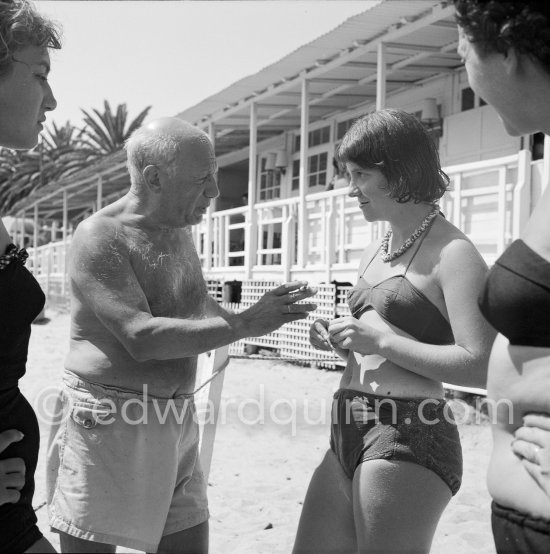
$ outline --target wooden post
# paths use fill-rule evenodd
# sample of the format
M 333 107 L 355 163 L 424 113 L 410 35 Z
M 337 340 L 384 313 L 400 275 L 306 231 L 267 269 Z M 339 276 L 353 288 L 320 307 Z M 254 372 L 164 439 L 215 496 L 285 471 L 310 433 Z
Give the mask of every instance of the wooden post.
M 302 79 L 301 96 L 301 123 L 300 130 L 301 134 L 300 143 L 300 162 L 298 220 L 297 224 L 298 240 L 298 265 L 301 269 L 305 267 L 307 257 L 308 223 L 306 205 L 306 199 L 308 175 L 308 149 L 309 127 L 309 83 L 305 77 Z
M 497 203 L 497 256 L 500 256 L 506 247 L 506 238 L 505 234 L 506 228 L 506 198 L 507 194 L 506 187 L 506 167 L 503 166 L 499 168 Z
M 103 185 L 102 176 L 98 173 L 97 180 L 97 195 L 96 204 L 94 212 L 99 211 L 102 207 L 102 195 L 103 197 L 102 188 L 102 183 Z
M 33 271 L 35 276 L 40 273 L 38 266 L 38 207 L 38 203 L 34 204 L 33 233 Z
M 19 246 L 21 247 L 25 247 L 26 232 L 25 228 L 26 220 L 26 212 L 24 209 L 21 213 L 20 228 L 20 239 Z
M 512 240 L 518 239 L 529 218 L 531 209 L 531 154 L 530 150 L 520 150 L 518 153 L 518 167 L 517 184 L 513 192 L 513 203 Z
M 208 272 L 212 266 L 213 246 L 212 242 L 213 238 L 212 229 L 212 214 L 217 200 L 215 199 L 211 201 L 206 214 L 206 226 L 204 238 L 205 256 L 204 269 Z M 209 122 L 208 129 L 208 134 L 213 146 L 215 152 L 215 143 L 216 137 L 215 130 L 215 126 L 213 122 Z
M 543 162 L 543 175 L 541 191 L 541 196 L 545 190 L 548 186 L 550 182 L 550 135 L 545 135 L 544 139 Z
M 256 239 L 257 231 L 255 206 L 256 202 L 257 141 L 257 105 L 253 101 L 250 106 L 249 150 L 249 165 L 248 188 L 248 208 L 245 218 L 245 273 L 247 279 L 251 279 L 254 265 L 256 264 Z
M 64 298 L 66 291 L 67 269 L 67 241 L 68 219 L 68 196 L 66 188 L 63 192 L 63 227 L 62 231 L 63 243 L 63 268 L 62 275 L 61 292 Z
M 386 74 L 387 70 L 386 53 L 386 46 L 384 42 L 380 42 L 378 45 L 377 54 L 377 71 L 376 94 L 376 111 L 381 110 L 385 108 L 386 100 Z

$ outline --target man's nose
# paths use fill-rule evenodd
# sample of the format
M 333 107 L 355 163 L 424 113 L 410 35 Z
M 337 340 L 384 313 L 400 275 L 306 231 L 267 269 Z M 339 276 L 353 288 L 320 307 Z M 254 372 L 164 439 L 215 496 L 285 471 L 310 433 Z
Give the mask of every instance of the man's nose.
M 217 180 L 214 176 L 209 181 L 207 186 L 205 190 L 205 196 L 206 196 L 211 199 L 214 199 L 218 197 L 220 193 L 217 182 Z

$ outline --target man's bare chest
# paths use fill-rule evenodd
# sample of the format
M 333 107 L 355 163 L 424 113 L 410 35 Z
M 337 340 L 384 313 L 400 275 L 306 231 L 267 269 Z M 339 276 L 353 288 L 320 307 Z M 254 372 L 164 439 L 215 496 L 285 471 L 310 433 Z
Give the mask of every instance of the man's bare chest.
M 188 241 L 177 244 L 160 244 L 153 242 L 143 241 L 140 246 L 131 253 L 131 262 L 137 278 L 148 301 L 152 315 L 170 317 L 201 317 L 203 308 L 207 292 L 199 259 L 193 244 Z

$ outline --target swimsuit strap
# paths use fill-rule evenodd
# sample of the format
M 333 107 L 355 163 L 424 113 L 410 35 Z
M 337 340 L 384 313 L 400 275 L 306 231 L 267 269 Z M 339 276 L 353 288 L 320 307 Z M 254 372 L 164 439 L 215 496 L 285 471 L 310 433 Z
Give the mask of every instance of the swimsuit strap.
M 405 276 L 412 262 L 419 250 L 421 246 L 423 241 L 430 231 L 434 221 L 435 221 L 435 218 L 434 218 L 428 228 L 422 235 L 413 254 L 410 259 L 403 274 L 403 276 Z
M 359 275 L 362 277 L 380 250 L 381 246 L 381 244 L 380 244 L 368 262 L 362 270 L 361 271 L 361 266 L 359 269 Z

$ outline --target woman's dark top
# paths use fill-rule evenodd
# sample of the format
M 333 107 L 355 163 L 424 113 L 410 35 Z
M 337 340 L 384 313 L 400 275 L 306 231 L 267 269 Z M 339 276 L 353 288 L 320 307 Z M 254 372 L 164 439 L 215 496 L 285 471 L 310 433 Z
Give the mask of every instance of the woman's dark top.
M 24 376 L 32 322 L 40 312 L 45 303 L 45 297 L 37 282 L 24 265 L 28 255 L 24 249 L 18 250 L 16 246 L 9 244 L 4 255 L 0 256 L 0 432 L 9 429 L 17 429 L 24 434 L 23 440 L 11 444 L 0 455 L 0 459 L 19 457 L 23 459 L 26 468 L 24 485 L 20 492 L 20 498 L 17 503 L 0 505 L 0 554 L 15 552 L 24 552 L 42 536 L 36 525 L 37 521 L 32 502 L 35 487 L 34 475 L 37 464 L 40 438 L 38 422 L 35 414 L 31 406 L 20 392 L 18 386 L 18 379 Z
M 550 263 L 519 239 L 513 242 L 495 263 L 488 275 L 479 299 L 479 306 L 484 316 L 495 329 L 509 340 L 511 345 L 550 347 Z
M 17 385 L 18 380 L 24 375 L 27 357 L 32 322 L 43 308 L 45 301 L 45 296 L 36 280 L 24 266 L 26 259 L 28 255 L 24 249 L 18 250 L 15 245 L 11 244 L 7 247 L 5 255 L 0 256 L 0 391 Z
M 364 278 L 364 273 L 376 255 L 378 250 L 371 259 L 361 274 L 357 284 L 348 292 L 348 304 L 353 316 L 358 319 L 367 311 L 373 309 L 387 322 L 404 331 L 421 342 L 438 345 L 454 344 L 454 336 L 450 325 L 437 307 L 417 288 L 407 279 L 406 275 L 412 261 L 416 255 L 426 234 L 425 233 L 410 260 L 403 274 L 392 276 L 374 285 L 367 282 Z

